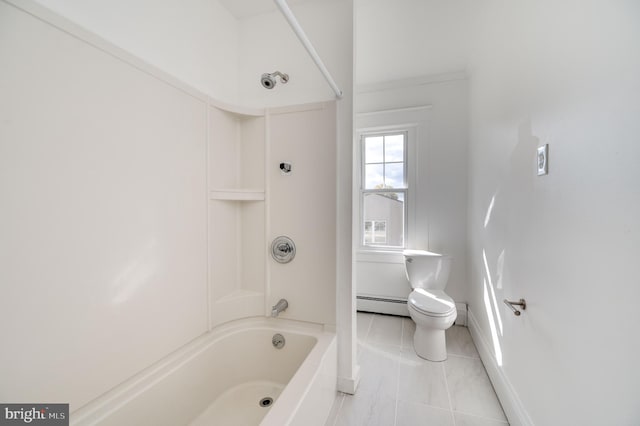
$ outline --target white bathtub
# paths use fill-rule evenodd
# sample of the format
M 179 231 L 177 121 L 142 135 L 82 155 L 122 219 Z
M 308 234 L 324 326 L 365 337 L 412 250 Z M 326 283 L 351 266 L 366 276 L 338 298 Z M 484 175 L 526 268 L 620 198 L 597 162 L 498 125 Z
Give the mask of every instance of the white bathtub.
M 271 318 L 251 318 L 233 322 L 220 326 L 92 402 L 71 413 L 70 425 L 158 426 L 201 425 L 244 426 L 323 425 L 335 398 L 337 366 L 335 333 L 326 331 L 319 325 Z M 272 337 L 276 332 L 285 336 L 286 344 L 282 349 L 273 348 Z M 270 396 L 275 401 L 267 408 L 260 406 L 260 399 Z

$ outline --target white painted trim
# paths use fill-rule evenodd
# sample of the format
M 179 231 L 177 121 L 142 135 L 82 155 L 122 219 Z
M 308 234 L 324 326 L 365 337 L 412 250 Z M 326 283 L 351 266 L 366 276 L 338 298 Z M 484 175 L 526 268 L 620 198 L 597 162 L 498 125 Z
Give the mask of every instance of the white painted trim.
M 361 225 L 362 203 L 361 188 L 362 172 L 361 168 L 362 164 L 361 136 L 366 133 L 396 131 L 408 131 L 408 138 L 406 162 L 408 171 L 407 182 L 408 186 L 405 210 L 405 248 L 415 248 L 413 230 L 417 221 L 417 212 L 415 206 L 417 198 L 416 183 L 420 174 L 420 166 L 415 162 L 421 148 L 420 138 L 426 143 L 429 118 L 433 105 L 425 104 L 410 107 L 358 112 L 355 117 L 354 160 L 353 158 L 354 179 L 352 187 L 353 194 L 354 222 L 358 221 L 354 226 L 354 246 L 357 250 L 356 257 L 356 262 L 371 262 L 396 263 L 394 257 L 390 254 L 391 250 L 383 248 L 379 250 L 361 244 Z M 367 252 L 372 254 L 377 251 L 385 254 L 378 256 L 363 254 Z M 404 263 L 400 250 L 398 250 L 399 255 L 397 263 Z M 428 218 L 423 218 L 427 225 L 428 230 Z
M 384 262 L 389 258 L 388 254 L 396 251 L 401 254 L 402 250 L 413 245 L 411 229 L 415 229 L 416 218 L 415 203 L 417 196 L 416 182 L 418 173 L 416 161 L 418 146 L 418 137 L 420 126 L 419 122 L 403 125 L 389 117 L 399 112 L 403 119 L 409 114 L 420 113 L 429 109 L 428 107 L 418 107 L 379 111 L 375 111 L 366 116 L 360 116 L 356 121 L 356 136 L 353 143 L 357 147 L 353 163 L 353 169 L 358 171 L 356 179 L 352 184 L 352 195 L 354 199 L 354 215 L 357 220 L 357 236 L 353 243 L 358 253 L 358 261 L 360 261 L 361 253 L 368 252 L 372 253 L 379 252 L 388 255 L 377 259 Z M 363 160 L 364 156 L 364 150 L 363 137 L 372 133 L 388 133 L 396 131 L 406 133 L 405 142 L 404 162 L 406 169 L 406 188 L 398 188 L 398 192 L 405 192 L 404 211 L 404 247 L 368 246 L 364 245 L 363 227 L 364 195 L 370 191 L 363 188 L 364 174 Z M 359 121 L 372 121 L 372 116 L 374 122 L 393 122 L 393 124 L 373 127 L 361 127 Z M 368 257 L 368 262 L 376 262 L 375 257 Z
M 438 74 L 390 81 L 359 85 L 355 89 L 355 93 L 359 94 L 373 92 L 406 88 L 430 84 L 439 83 L 450 81 L 464 80 L 468 79 L 466 71 Z
M 393 113 L 399 113 L 419 111 L 427 110 L 433 108 L 433 105 L 428 105 L 412 107 L 400 108 L 391 109 L 357 113 L 355 114 L 357 118 L 361 118 L 373 116 L 382 115 Z
M 350 394 L 352 395 L 356 393 L 357 387 L 360 381 L 360 366 L 356 365 L 353 373 L 353 377 L 338 377 L 337 382 L 337 390 L 344 393 Z
M 210 158 L 212 138 L 211 125 L 211 109 L 209 105 L 206 105 L 206 139 L 205 143 L 206 149 L 205 153 L 206 157 L 206 188 L 207 206 L 206 210 L 207 218 L 207 233 L 206 237 L 207 245 L 207 286 L 206 290 L 207 304 L 207 331 L 210 332 L 213 328 L 213 278 L 211 248 L 212 221 L 211 219 L 212 207 L 210 201 L 211 181 L 210 177 L 211 167 L 211 160 Z
M 503 369 L 499 367 L 487 341 L 483 338 L 483 333 L 471 309 L 468 309 L 469 330 L 476 347 L 500 402 L 511 426 L 534 426 L 533 422 L 529 416 L 523 404 L 505 373 Z

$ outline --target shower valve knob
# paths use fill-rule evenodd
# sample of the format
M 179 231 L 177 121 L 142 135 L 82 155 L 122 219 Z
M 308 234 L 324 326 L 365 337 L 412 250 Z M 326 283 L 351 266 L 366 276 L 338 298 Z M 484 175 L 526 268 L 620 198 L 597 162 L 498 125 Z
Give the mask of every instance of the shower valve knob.
M 293 241 L 288 237 L 284 236 L 280 236 L 273 240 L 271 247 L 271 254 L 273 259 L 279 263 L 287 263 L 291 262 L 294 258 L 296 253 L 296 247 Z

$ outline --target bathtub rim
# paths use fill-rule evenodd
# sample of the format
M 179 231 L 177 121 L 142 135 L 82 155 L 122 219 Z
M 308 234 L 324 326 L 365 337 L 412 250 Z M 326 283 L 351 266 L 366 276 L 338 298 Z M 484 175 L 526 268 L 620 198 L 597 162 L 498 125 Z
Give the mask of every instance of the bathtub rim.
M 283 395 L 288 385 L 295 379 L 301 369 L 305 366 L 306 371 L 310 365 L 318 367 L 318 362 L 323 359 L 326 350 L 335 337 L 335 327 L 320 324 L 280 318 L 276 319 L 264 316 L 234 320 L 216 327 L 210 331 L 204 333 L 113 388 L 70 413 L 70 426 L 92 425 L 104 420 L 143 393 L 154 386 L 201 354 L 219 341 L 234 334 L 249 330 L 269 330 L 275 332 L 287 332 L 315 337 L 315 342 L 283 391 Z M 301 394 L 296 407 L 300 405 L 303 394 Z M 278 407 L 277 400 L 272 409 Z
M 323 332 L 318 338 L 316 343 L 285 387 L 272 407 L 258 426 L 288 426 L 295 420 L 300 408 L 316 383 L 320 381 L 319 376 L 326 374 L 325 370 L 330 362 L 327 357 L 333 356 L 334 370 L 331 375 L 333 384 L 330 403 L 326 408 L 325 417 L 320 424 L 324 424 L 329 414 L 337 389 L 337 339 L 335 333 Z

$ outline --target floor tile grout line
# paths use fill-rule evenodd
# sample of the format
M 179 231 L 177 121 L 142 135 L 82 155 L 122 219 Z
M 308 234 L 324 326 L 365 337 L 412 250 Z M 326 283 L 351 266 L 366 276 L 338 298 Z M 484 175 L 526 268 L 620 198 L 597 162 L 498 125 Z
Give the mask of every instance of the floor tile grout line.
M 395 321 L 400 320 L 400 326 L 402 331 L 402 317 L 391 315 L 387 315 L 373 314 L 374 316 L 371 322 L 371 326 L 367 334 L 365 341 L 372 344 L 379 344 L 397 347 L 402 347 L 402 336 L 400 335 L 399 343 L 392 343 L 390 337 L 392 329 L 387 328 L 385 330 L 385 324 L 382 324 L 375 328 L 373 324 L 376 318 L 394 318 L 390 321 Z M 374 330 L 379 333 L 382 329 L 383 330 L 382 334 L 378 334 L 375 340 L 371 337 Z M 386 326 L 389 327 L 389 322 L 387 320 Z
M 345 398 L 345 394 L 343 393 L 341 393 L 340 397 L 340 401 L 337 408 L 335 417 L 334 417 L 332 426 L 336 426 L 337 423 L 344 403 Z
M 453 426 L 456 426 L 456 422 L 452 403 L 452 400 L 449 387 L 448 380 L 446 372 L 445 362 L 442 363 L 442 372 L 444 376 L 445 386 L 448 400 L 449 404 L 449 411 L 451 415 Z
M 458 413 L 463 415 L 480 419 L 495 422 L 500 422 L 508 425 L 509 423 L 507 418 L 507 420 L 503 419 L 499 419 L 491 417 L 482 416 L 477 414 L 467 412 L 458 410 L 457 410 L 453 413 Z
M 394 426 L 397 426 L 398 410 L 399 398 L 400 376 L 400 364 L 398 360 L 396 370 L 396 382 L 395 397 L 394 406 L 395 404 L 394 413 Z M 400 347 L 400 356 L 402 356 L 402 340 L 404 333 L 404 320 L 401 319 L 401 324 Z
M 450 413 L 454 412 L 458 412 L 460 411 L 453 411 L 449 408 L 445 408 L 441 406 L 435 405 L 420 401 L 402 398 L 398 398 L 399 401 L 402 401 L 406 403 L 413 404 L 421 405 L 430 408 L 438 410 L 445 411 Z M 468 414 L 466 413 L 460 412 L 461 414 Z M 488 420 L 490 419 L 486 418 L 484 418 Z M 491 419 L 489 420 L 493 420 L 495 419 Z M 478 417 L 477 414 L 476 417 Z
M 473 417 L 485 420 L 492 421 L 502 422 L 508 425 L 508 420 L 506 420 L 506 414 L 504 419 L 499 419 L 491 417 L 486 417 L 479 415 L 463 411 L 457 410 L 453 410 L 452 404 L 451 409 L 454 416 L 454 426 L 455 426 L 455 413 L 459 413 L 464 415 Z M 486 373 L 486 369 L 480 357 L 472 357 L 464 355 L 460 355 L 451 353 L 448 353 L 449 358 L 450 357 L 471 360 L 480 361 L 482 368 Z M 448 385 L 448 381 L 446 378 L 446 368 L 445 371 L 445 381 L 447 385 L 447 392 L 449 395 Z M 493 383 L 490 383 L 495 395 L 495 389 L 493 389 Z M 501 406 L 499 399 L 498 402 Z M 503 416 L 504 414 L 504 408 L 503 411 Z M 451 404 L 451 398 L 450 401 Z
M 373 322 L 375 315 L 376 314 L 372 314 L 368 325 L 367 330 L 363 339 L 363 341 L 368 341 L 368 338 L 370 333 L 373 326 Z

